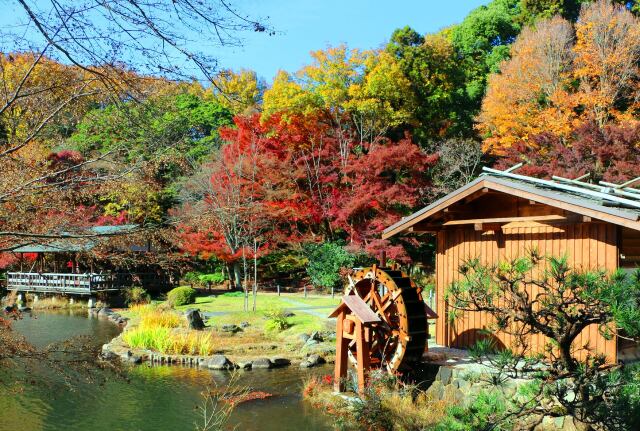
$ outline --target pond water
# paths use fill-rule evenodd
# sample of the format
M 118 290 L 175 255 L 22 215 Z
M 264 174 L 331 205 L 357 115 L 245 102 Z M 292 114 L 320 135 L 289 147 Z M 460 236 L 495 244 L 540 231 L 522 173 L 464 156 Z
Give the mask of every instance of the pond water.
M 202 391 L 225 383 L 229 377 L 228 373 L 177 367 L 141 365 L 130 369 L 128 381 L 108 374 L 106 384 L 97 384 L 96 380 L 75 382 L 71 390 L 53 371 L 47 384 L 21 385 L 21 391 L 9 391 L 0 384 L 0 431 L 81 430 L 103 431 L 132 430 L 195 430 L 195 423 L 201 423 L 196 406 L 202 405 Z M 303 379 L 312 374 L 329 374 L 333 370 L 328 366 L 304 371 L 293 366 L 284 369 L 247 371 L 240 374 L 239 386 L 274 394 L 272 398 L 241 403 L 234 411 L 229 429 L 266 431 L 273 430 L 331 430 L 329 419 L 302 401 L 300 396 Z M 90 335 L 97 344 L 103 344 L 119 333 L 115 325 L 107 321 L 87 318 L 85 314 L 61 313 L 39 313 L 33 317 L 28 316 L 14 323 L 14 329 L 22 333 L 34 344 L 42 346 L 78 335 Z

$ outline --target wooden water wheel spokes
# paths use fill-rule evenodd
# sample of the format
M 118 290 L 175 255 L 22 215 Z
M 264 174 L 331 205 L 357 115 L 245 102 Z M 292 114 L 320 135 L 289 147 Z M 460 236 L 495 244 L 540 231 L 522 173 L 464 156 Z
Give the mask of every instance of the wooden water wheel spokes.
M 401 271 L 387 268 L 378 268 L 375 266 L 359 270 L 355 273 L 347 290 L 347 294 L 354 294 L 360 297 L 382 321 L 372 327 L 370 333 L 370 366 L 383 368 L 390 372 L 394 372 L 407 369 L 420 360 L 425 349 L 427 340 L 427 318 L 421 294 L 409 277 Z M 349 357 L 352 362 L 356 363 L 356 343 L 354 339 L 348 346 Z

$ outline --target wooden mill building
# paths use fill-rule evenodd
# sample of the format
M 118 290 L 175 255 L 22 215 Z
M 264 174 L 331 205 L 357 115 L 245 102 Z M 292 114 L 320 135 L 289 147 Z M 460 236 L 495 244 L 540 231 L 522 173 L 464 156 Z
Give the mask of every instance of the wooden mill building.
M 567 255 L 571 265 L 588 269 L 636 268 L 640 263 L 640 189 L 630 187 L 632 181 L 621 185 L 606 183 L 592 184 L 581 181 L 584 177 L 574 180 L 556 177 L 551 180 L 544 180 L 516 174 L 517 166 L 505 171 L 486 169 L 482 176 L 421 210 L 401 220 L 384 231 L 383 238 L 412 234 L 429 234 L 425 241 L 435 237 L 436 249 L 436 289 L 437 307 L 436 342 L 447 347 L 464 348 L 473 345 L 490 323 L 488 314 L 477 312 L 466 312 L 453 323 L 447 317 L 449 309 L 444 297 L 447 286 L 459 277 L 458 267 L 467 258 L 480 258 L 482 263 L 489 264 L 522 256 L 527 250 L 536 249 L 542 254 L 556 256 Z M 623 360 L 630 350 L 635 349 L 616 337 L 607 341 L 599 332 L 596 326 L 585 329 L 577 341 L 581 346 L 588 343 L 591 349 L 606 354 L 609 361 Z M 541 334 L 530 341 L 533 349 L 541 349 L 545 342 Z M 505 346 L 511 346 L 511 339 L 507 334 L 493 334 Z

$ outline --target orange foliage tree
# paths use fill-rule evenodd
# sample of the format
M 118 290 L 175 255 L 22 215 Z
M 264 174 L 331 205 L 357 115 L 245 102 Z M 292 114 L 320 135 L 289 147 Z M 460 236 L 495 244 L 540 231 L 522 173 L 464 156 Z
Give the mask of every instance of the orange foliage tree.
M 561 17 L 540 21 L 534 27 L 523 30 L 513 46 L 510 59 L 502 63 L 500 72 L 490 77 L 487 91 L 478 120 L 478 129 L 484 137 L 484 150 L 500 156 L 516 143 L 523 142 L 527 145 L 538 145 L 531 137 L 545 131 L 565 139 L 577 125 L 593 119 L 602 128 L 608 121 L 629 119 L 636 113 L 637 107 L 640 48 L 640 20 L 622 6 L 604 0 L 600 0 L 583 6 L 575 28 Z

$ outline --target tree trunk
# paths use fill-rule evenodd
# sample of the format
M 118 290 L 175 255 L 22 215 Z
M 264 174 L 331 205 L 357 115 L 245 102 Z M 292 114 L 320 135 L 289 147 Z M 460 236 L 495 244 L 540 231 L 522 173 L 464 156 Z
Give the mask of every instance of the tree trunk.
M 234 280 L 232 282 L 233 286 L 233 290 L 238 289 L 242 286 L 241 281 L 241 272 L 240 263 L 241 262 L 237 261 L 233 263 L 233 272 L 232 270 L 233 276 L 229 278 Z
M 257 243 L 255 239 L 254 240 L 254 267 L 253 298 L 253 309 L 254 313 L 256 311 L 257 289 Z
M 248 305 L 249 301 L 248 290 L 247 264 L 246 260 L 245 249 L 243 245 L 243 251 L 242 256 L 243 262 L 244 280 L 244 284 L 243 288 L 244 292 L 244 304 L 243 309 L 245 312 L 248 311 Z

